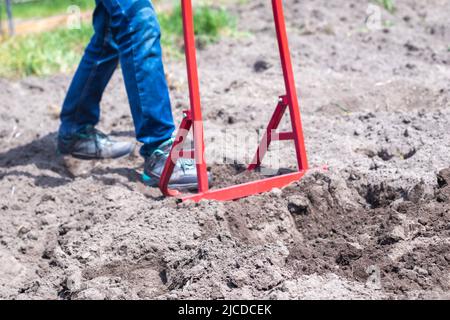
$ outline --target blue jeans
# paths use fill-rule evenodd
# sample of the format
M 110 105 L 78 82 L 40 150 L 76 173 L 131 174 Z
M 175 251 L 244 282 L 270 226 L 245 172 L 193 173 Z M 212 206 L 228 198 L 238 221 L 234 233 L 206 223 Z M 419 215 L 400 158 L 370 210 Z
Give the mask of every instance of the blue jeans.
M 87 48 L 69 89 L 63 105 L 59 134 L 60 138 L 68 138 L 81 131 L 88 126 L 94 126 L 98 124 L 100 115 L 100 103 L 104 90 L 117 67 L 120 61 L 136 133 L 137 140 L 143 144 L 141 151 L 142 156 L 148 156 L 161 144 L 171 138 L 175 129 L 167 84 L 164 71 L 160 41 L 160 27 L 151 0 L 96 0 L 96 7 L 93 21 L 95 32 Z

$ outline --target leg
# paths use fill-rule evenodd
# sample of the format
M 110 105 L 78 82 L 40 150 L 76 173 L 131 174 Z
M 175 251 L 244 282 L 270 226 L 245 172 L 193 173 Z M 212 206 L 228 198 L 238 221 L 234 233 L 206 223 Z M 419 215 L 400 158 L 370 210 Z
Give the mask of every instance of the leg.
M 140 153 L 145 157 L 151 155 L 156 148 L 172 137 L 175 128 L 171 108 L 169 93 L 164 71 L 160 41 L 160 28 L 151 0 L 101 0 L 107 9 L 111 17 L 111 28 L 114 40 L 119 48 L 121 64 L 128 96 L 134 121 L 137 139 L 144 145 Z
M 98 123 L 100 114 L 100 103 L 104 90 L 117 66 L 119 57 L 117 47 L 112 40 L 110 28 L 110 16 L 101 1 L 97 1 L 97 5 L 94 15 L 94 25 L 95 33 L 90 42 L 87 48 L 70 87 L 63 105 L 63 109 L 61 115 L 60 138 L 69 137 L 89 126 L 94 126 Z

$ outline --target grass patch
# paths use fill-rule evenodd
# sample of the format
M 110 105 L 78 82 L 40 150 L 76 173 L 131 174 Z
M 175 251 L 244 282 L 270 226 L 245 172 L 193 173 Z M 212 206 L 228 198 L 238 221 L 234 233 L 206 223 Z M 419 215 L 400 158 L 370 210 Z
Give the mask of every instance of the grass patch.
M 224 34 L 231 33 L 235 28 L 236 22 L 225 9 L 219 8 L 212 8 L 208 6 L 200 6 L 195 8 L 194 15 L 196 40 L 200 46 L 209 44 L 216 41 Z M 180 5 L 177 5 L 173 11 L 167 14 L 161 15 L 159 19 L 163 33 L 163 45 L 168 45 L 182 40 L 183 33 L 182 14 Z
M 36 1 L 17 3 L 13 3 L 12 8 L 13 15 L 15 19 L 23 19 L 40 18 L 52 16 L 66 13 L 68 8 L 73 5 L 75 5 L 81 8 L 81 10 L 88 10 L 94 8 L 95 4 L 95 0 L 40 0 Z M 2 10 L 3 18 L 5 14 L 4 10 Z
M 388 11 L 392 13 L 396 11 L 394 0 L 377 0 L 378 4 L 385 8 Z
M 35 35 L 20 36 L 9 39 L 0 44 L 0 76 L 5 77 L 11 77 L 15 78 L 33 75 L 43 76 L 61 72 L 68 72 L 72 71 L 79 61 L 82 54 L 84 45 L 88 42 L 93 32 L 91 25 L 82 25 L 81 29 L 77 30 L 71 30 L 64 28 Z
M 92 27 L 88 24 L 83 24 L 80 30 L 71 30 L 63 28 L 39 34 L 14 37 L 0 43 L 0 77 L 17 78 L 33 75 L 40 76 L 45 76 L 57 73 L 65 73 L 74 71 L 93 32 Z M 218 40 L 222 34 L 229 32 L 234 28 L 234 20 L 225 10 L 203 6 L 195 8 L 195 32 L 201 45 L 205 45 Z M 178 5 L 172 12 L 160 14 L 159 18 L 162 30 L 162 43 L 166 54 L 180 56 L 183 31 L 182 27 L 181 10 Z

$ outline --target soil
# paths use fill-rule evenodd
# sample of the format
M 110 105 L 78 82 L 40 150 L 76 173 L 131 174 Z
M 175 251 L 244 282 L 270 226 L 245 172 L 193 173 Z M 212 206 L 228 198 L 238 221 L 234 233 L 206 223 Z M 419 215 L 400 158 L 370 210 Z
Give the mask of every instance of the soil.
M 164 199 L 158 190 L 145 187 L 139 180 L 143 161 L 135 154 L 119 161 L 81 162 L 56 156 L 55 145 L 59 109 L 70 81 L 70 75 L 59 75 L 44 79 L 30 78 L 19 81 L 0 80 L 0 299 L 412 299 L 450 299 L 450 130 L 450 65 L 448 16 L 450 0 L 398 0 L 395 14 L 382 10 L 383 26 L 378 30 L 366 29 L 369 1 L 285 1 L 290 41 L 302 108 L 303 123 L 311 169 L 304 179 L 288 188 L 232 202 L 179 203 L 174 199 Z M 206 124 L 207 157 L 217 187 L 256 178 L 243 172 L 242 168 L 256 149 L 257 132 L 267 124 L 279 96 L 284 93 L 269 5 L 269 1 L 258 0 L 228 7 L 239 19 L 239 34 L 202 49 L 199 53 L 202 99 Z M 101 129 L 123 139 L 132 140 L 134 135 L 122 78 L 118 72 L 111 82 L 103 101 Z M 168 59 L 166 65 L 172 96 L 174 113 L 179 121 L 188 102 L 184 62 Z M 271 151 L 270 161 L 283 168 L 294 169 L 295 153 L 289 142 Z

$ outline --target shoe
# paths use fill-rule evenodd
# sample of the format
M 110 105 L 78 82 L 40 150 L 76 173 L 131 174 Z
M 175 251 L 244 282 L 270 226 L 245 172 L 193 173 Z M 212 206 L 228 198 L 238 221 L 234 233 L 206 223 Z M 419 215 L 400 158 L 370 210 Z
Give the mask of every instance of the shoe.
M 134 152 L 135 144 L 127 142 L 120 142 L 112 139 L 103 133 L 91 126 L 89 126 L 80 132 L 70 137 L 58 138 L 58 152 L 63 155 L 69 155 L 75 158 L 85 160 L 93 160 L 116 159 L 124 157 Z
M 161 177 L 161 176 L 175 140 L 174 139 L 170 139 L 159 147 L 150 157 L 146 157 L 143 177 L 144 183 L 152 187 L 158 187 Z M 194 160 L 190 159 L 179 159 L 175 167 L 169 183 L 169 188 L 184 191 L 192 191 L 198 189 L 197 168 Z M 212 181 L 211 176 L 208 172 L 208 178 L 210 185 Z

